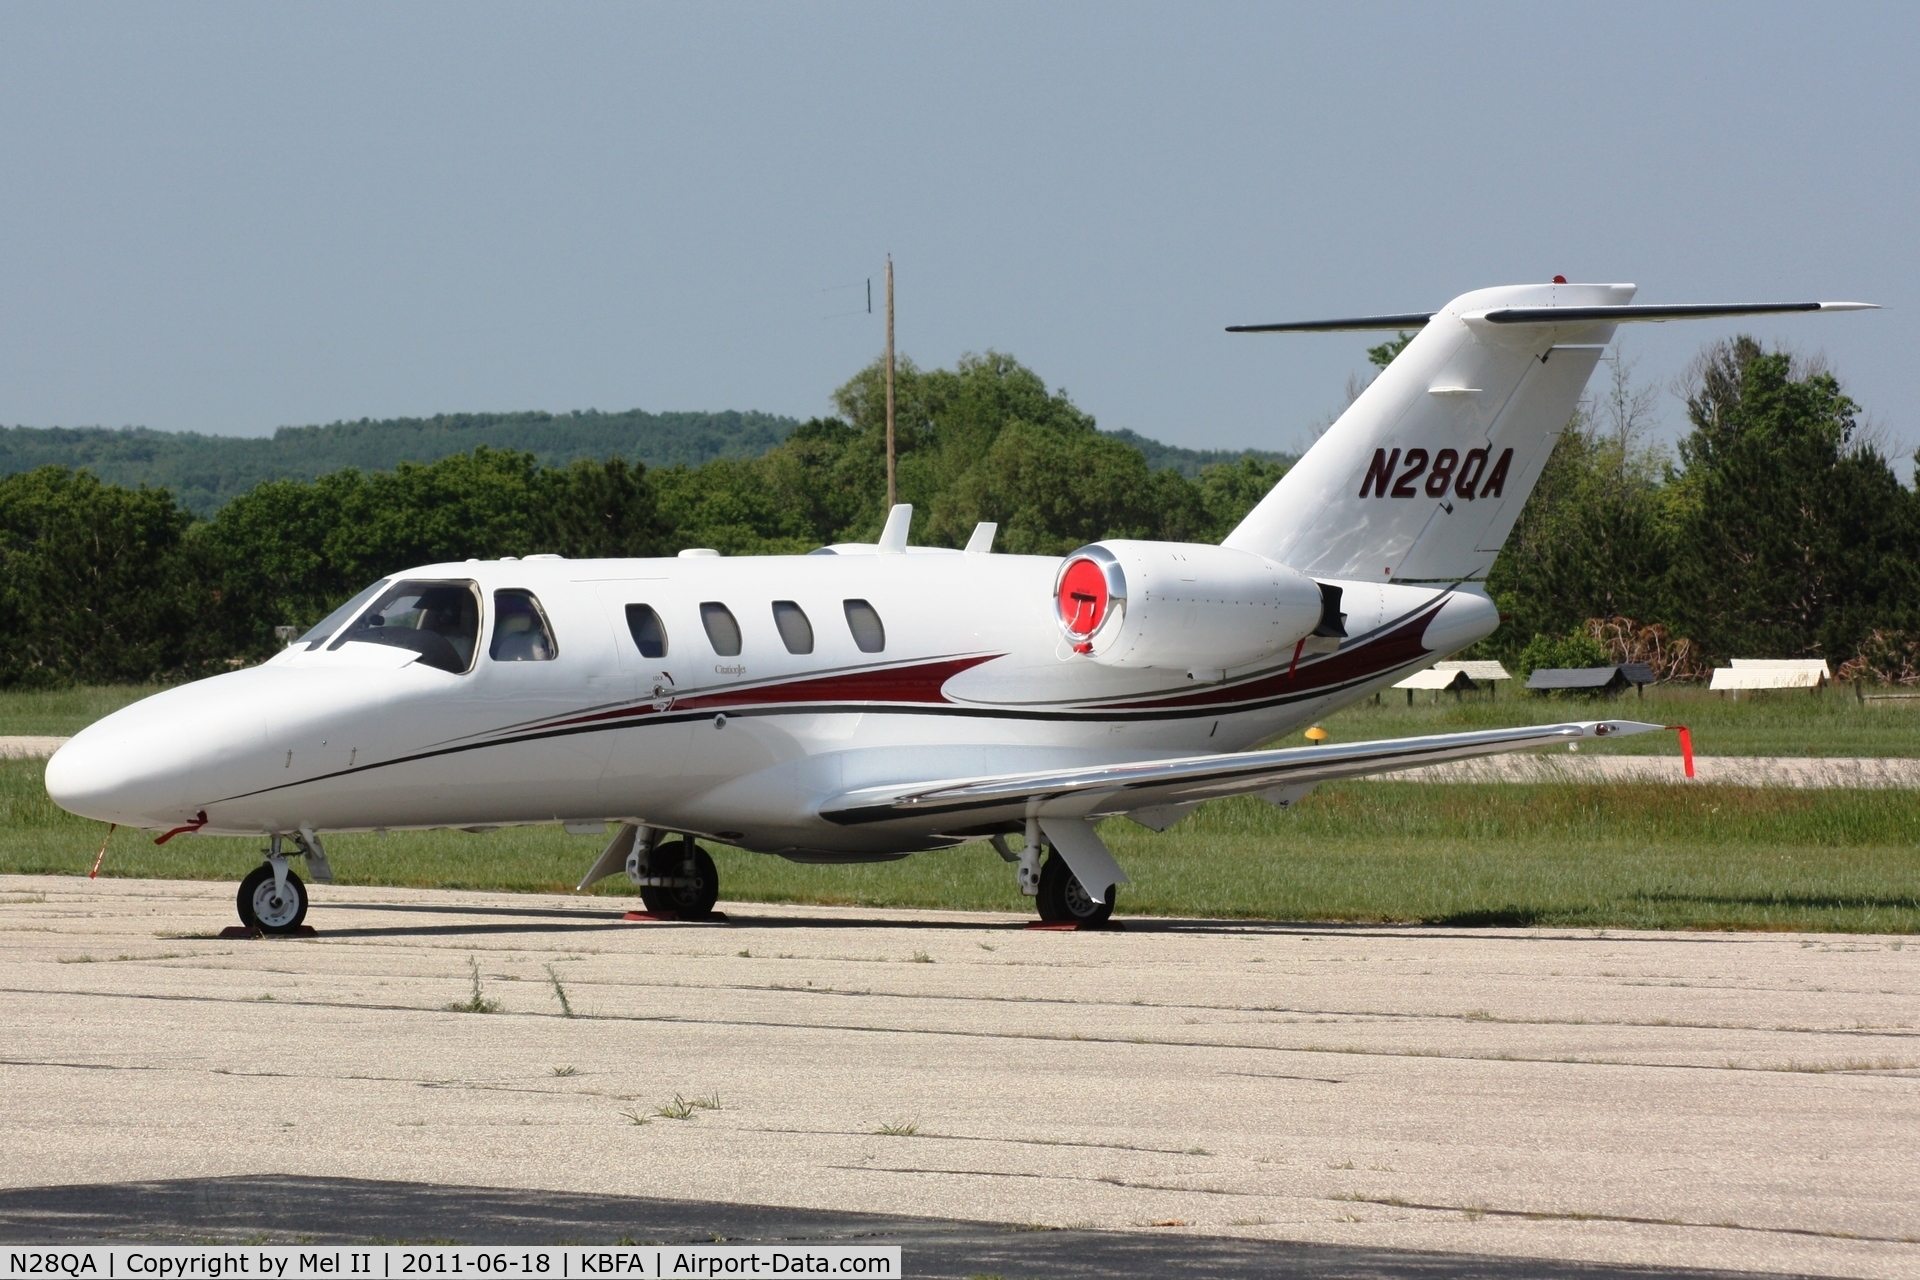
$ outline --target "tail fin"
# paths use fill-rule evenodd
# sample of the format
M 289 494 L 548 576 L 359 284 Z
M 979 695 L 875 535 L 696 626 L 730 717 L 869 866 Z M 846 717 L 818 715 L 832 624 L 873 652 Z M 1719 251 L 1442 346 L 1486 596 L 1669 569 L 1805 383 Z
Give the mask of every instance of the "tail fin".
M 1484 579 L 1615 329 L 1609 322 L 1491 324 L 1480 313 L 1503 308 L 1625 305 L 1634 293 L 1633 285 L 1546 285 L 1485 289 L 1458 297 L 1435 315 L 1229 537 L 1225 545 L 1260 553 L 1316 577 L 1370 581 L 1426 582 Z
M 1635 285 L 1566 284 L 1508 286 L 1467 293 L 1433 314 L 1243 327 L 1240 332 L 1411 327 L 1426 320 L 1419 333 L 1225 541 L 1318 577 L 1350 580 L 1448 583 L 1485 578 L 1618 323 L 1793 311 L 1863 309 L 1867 304 L 1842 303 L 1629 305 Z

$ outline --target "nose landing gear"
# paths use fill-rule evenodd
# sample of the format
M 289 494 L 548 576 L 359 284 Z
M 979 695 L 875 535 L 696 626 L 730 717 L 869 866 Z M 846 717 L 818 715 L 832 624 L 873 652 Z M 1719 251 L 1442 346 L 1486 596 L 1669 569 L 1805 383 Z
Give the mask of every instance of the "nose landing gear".
M 238 912 L 244 926 L 268 934 L 290 934 L 296 932 L 304 921 L 309 903 L 307 891 L 299 876 L 287 868 L 285 858 L 276 854 L 266 863 L 256 868 L 241 881 L 237 897 Z
M 237 894 L 237 911 L 244 927 L 267 934 L 284 935 L 300 932 L 309 904 L 309 895 L 301 878 L 290 869 L 282 847 L 283 836 L 276 833 L 271 836 L 265 862 L 242 879 Z M 317 879 L 331 883 L 332 875 L 319 840 L 310 830 L 304 829 L 294 839 L 301 853 L 305 854 Z

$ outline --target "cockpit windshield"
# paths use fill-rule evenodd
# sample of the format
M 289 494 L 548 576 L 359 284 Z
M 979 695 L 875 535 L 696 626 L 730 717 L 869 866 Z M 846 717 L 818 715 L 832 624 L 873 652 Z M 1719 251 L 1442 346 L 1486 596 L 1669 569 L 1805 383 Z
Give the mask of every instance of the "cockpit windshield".
M 472 666 L 479 626 L 479 598 L 474 584 L 466 581 L 403 581 L 389 588 L 372 607 L 341 634 L 328 649 L 337 649 L 349 641 L 390 645 L 418 651 L 420 662 L 458 675 Z
M 381 579 L 357 594 L 329 614 L 295 641 L 295 645 L 306 644 L 312 649 L 317 649 L 377 594 L 386 586 L 388 580 Z

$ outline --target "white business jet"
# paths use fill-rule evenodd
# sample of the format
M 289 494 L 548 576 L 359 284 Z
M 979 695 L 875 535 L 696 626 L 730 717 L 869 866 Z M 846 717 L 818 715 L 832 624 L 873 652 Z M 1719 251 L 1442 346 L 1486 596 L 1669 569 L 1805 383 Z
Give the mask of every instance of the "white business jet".
M 1251 750 L 1491 634 L 1500 620 L 1483 581 L 1619 322 L 1859 308 L 1867 304 L 1632 306 L 1633 285 L 1553 283 L 1468 292 L 1437 312 L 1239 328 L 1235 331 L 1418 330 L 1418 334 L 1220 546 L 1106 539 L 1061 558 L 992 554 L 993 525 L 981 524 L 965 551 L 907 546 L 909 507 L 894 507 L 877 544 L 826 546 L 808 555 L 571 561 L 552 556 L 424 565 L 376 582 L 265 664 L 165 691 L 102 719 L 59 749 L 45 772 L 49 795 L 71 813 L 139 828 L 266 837 L 268 857 L 239 886 L 242 922 L 271 933 L 300 927 L 309 896 L 290 859 L 330 882 L 322 835 L 335 832 L 552 823 L 617 832 L 580 886 L 625 869 L 651 911 L 697 920 L 713 910 L 719 877 L 697 839 L 809 863 L 880 861 L 975 840 L 990 842 L 1049 921 L 1103 921 L 1125 876 L 1095 830 L 1114 814 L 1163 830 L 1205 799 L 1251 793 L 1284 806 L 1321 782 L 1448 760 L 1644 732 L 1662 726 L 1606 720 L 1290 749 Z

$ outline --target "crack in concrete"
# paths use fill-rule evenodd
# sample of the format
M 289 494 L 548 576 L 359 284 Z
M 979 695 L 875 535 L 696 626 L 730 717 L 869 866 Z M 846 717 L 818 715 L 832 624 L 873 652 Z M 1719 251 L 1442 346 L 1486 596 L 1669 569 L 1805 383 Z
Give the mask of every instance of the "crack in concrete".
M 1191 1187 L 1082 1175 L 1061 1175 L 1020 1171 L 996 1171 L 899 1167 L 866 1165 L 832 1165 L 826 1167 L 842 1171 L 995 1178 L 1011 1178 L 1067 1182 L 1089 1182 L 1137 1190 L 1243 1198 L 1286 1199 L 1317 1199 L 1332 1203 L 1357 1203 L 1407 1209 L 1542 1221 L 1596 1221 L 1634 1225 L 1734 1231 L 1890 1244 L 1920 1244 L 1920 1237 L 1888 1237 L 1801 1227 L 1759 1226 L 1729 1222 L 1705 1222 L 1596 1212 L 1516 1210 L 1417 1202 L 1391 1197 L 1370 1197 L 1354 1194 L 1306 1197 L 1278 1192 L 1238 1190 L 1214 1187 Z
M 1892 1080 L 1920 1079 L 1889 1072 L 1909 1070 L 1905 1067 L 1821 1068 L 1790 1064 L 1785 1066 L 1745 1066 L 1729 1064 L 1635 1062 L 1631 1060 L 1568 1056 L 1551 1057 L 1498 1054 L 1451 1053 L 1434 1050 L 1301 1045 L 1293 1046 L 1224 1041 L 1183 1041 L 1138 1037 L 928 1028 L 876 1027 L 834 1023 L 796 1023 L 757 1019 L 696 1018 L 677 1015 L 576 1014 L 572 1021 L 624 1022 L 663 1025 L 708 1026 L 808 1032 L 840 1032 L 892 1036 L 899 1035 L 1177 1049 L 1226 1050 L 1265 1053 L 1305 1053 L 1472 1062 L 1535 1064 L 1654 1070 L 1716 1071 L 1773 1074 L 1845 1075 Z M 0 993 L 193 1003 L 256 1005 L 260 1002 L 251 998 L 75 990 L 57 991 L 0 987 Z M 347 1011 L 392 1012 L 462 1016 L 440 1008 L 374 1003 L 279 999 L 273 1005 Z M 484 1016 L 570 1020 L 557 1013 L 501 1010 Z
M 1368 1197 L 1355 1194 L 1330 1197 L 1333 1201 L 1371 1204 L 1398 1208 L 1543 1221 L 1590 1221 L 1652 1226 L 1722 1230 L 1891 1244 L 1920 1244 L 1920 1237 L 1886 1237 L 1809 1228 L 1752 1225 L 1730 1222 L 1701 1222 L 1669 1218 L 1659 1218 L 1598 1212 L 1498 1209 L 1479 1206 L 1434 1204 L 1408 1201 L 1391 1197 Z
M 1111 1150 L 1147 1154 L 1162 1154 L 1200 1158 L 1192 1150 L 1149 1147 L 1127 1144 L 1040 1139 L 987 1137 L 933 1133 L 920 1131 L 910 1134 L 884 1134 L 867 1131 L 816 1130 L 752 1126 L 739 1126 L 733 1131 L 812 1136 L 838 1136 L 862 1138 L 893 1137 L 915 1140 L 927 1139 L 939 1141 L 1026 1145 L 1081 1149 Z
M 1128 1009 L 1141 1008 L 1180 1012 L 1205 1012 L 1289 1015 L 1306 1018 L 1336 1018 L 1356 1021 L 1463 1022 L 1518 1026 L 1585 1026 L 1662 1030 L 1744 1031 L 1753 1033 L 1907 1039 L 1920 1038 L 1920 1028 L 1898 1024 L 1883 1027 L 1819 1027 L 1752 1024 L 1732 1022 L 1680 1022 L 1656 1019 L 1566 1017 L 1514 1018 L 1481 1013 L 1411 1012 L 1276 1005 L 1222 1004 L 1027 996 L 997 996 L 956 993 L 859 990 L 837 987 L 798 987 L 777 983 L 608 981 L 585 977 L 569 977 L 569 986 L 589 989 L 724 992 L 810 995 L 890 1000 Z M 260 972 L 212 966 L 218 972 Z M 188 957 L 163 956 L 151 959 L 202 958 L 207 952 Z M 231 950 L 209 954 L 235 955 Z M 1661 985 L 1636 982 L 1621 985 Z M 1727 990 L 1748 990 L 1738 985 Z
M 57 1068 L 64 1069 L 111 1071 L 161 1071 L 177 1069 L 161 1066 L 100 1063 L 83 1063 L 42 1060 L 14 1059 L 0 1059 L 0 1066 Z
M 1731 1023 L 1706 1023 L 1600 1018 L 1511 1018 L 1474 1013 L 1404 1012 L 1381 1010 L 1326 1009 L 1276 1005 L 1240 1005 L 1021 996 L 987 996 L 967 994 L 880 991 L 825 987 L 796 987 L 780 984 L 686 982 L 611 982 L 579 977 L 574 985 L 590 988 L 828 995 L 841 997 L 1098 1008 L 1144 1008 L 1180 1012 L 1205 1012 L 1283 1014 L 1301 1017 L 1391 1021 L 1453 1021 L 1522 1026 L 1585 1026 L 1672 1030 L 1742 1031 L 1769 1034 L 1884 1036 L 1920 1039 L 1920 1029 L 1902 1026 L 1879 1028 L 1822 1028 Z

